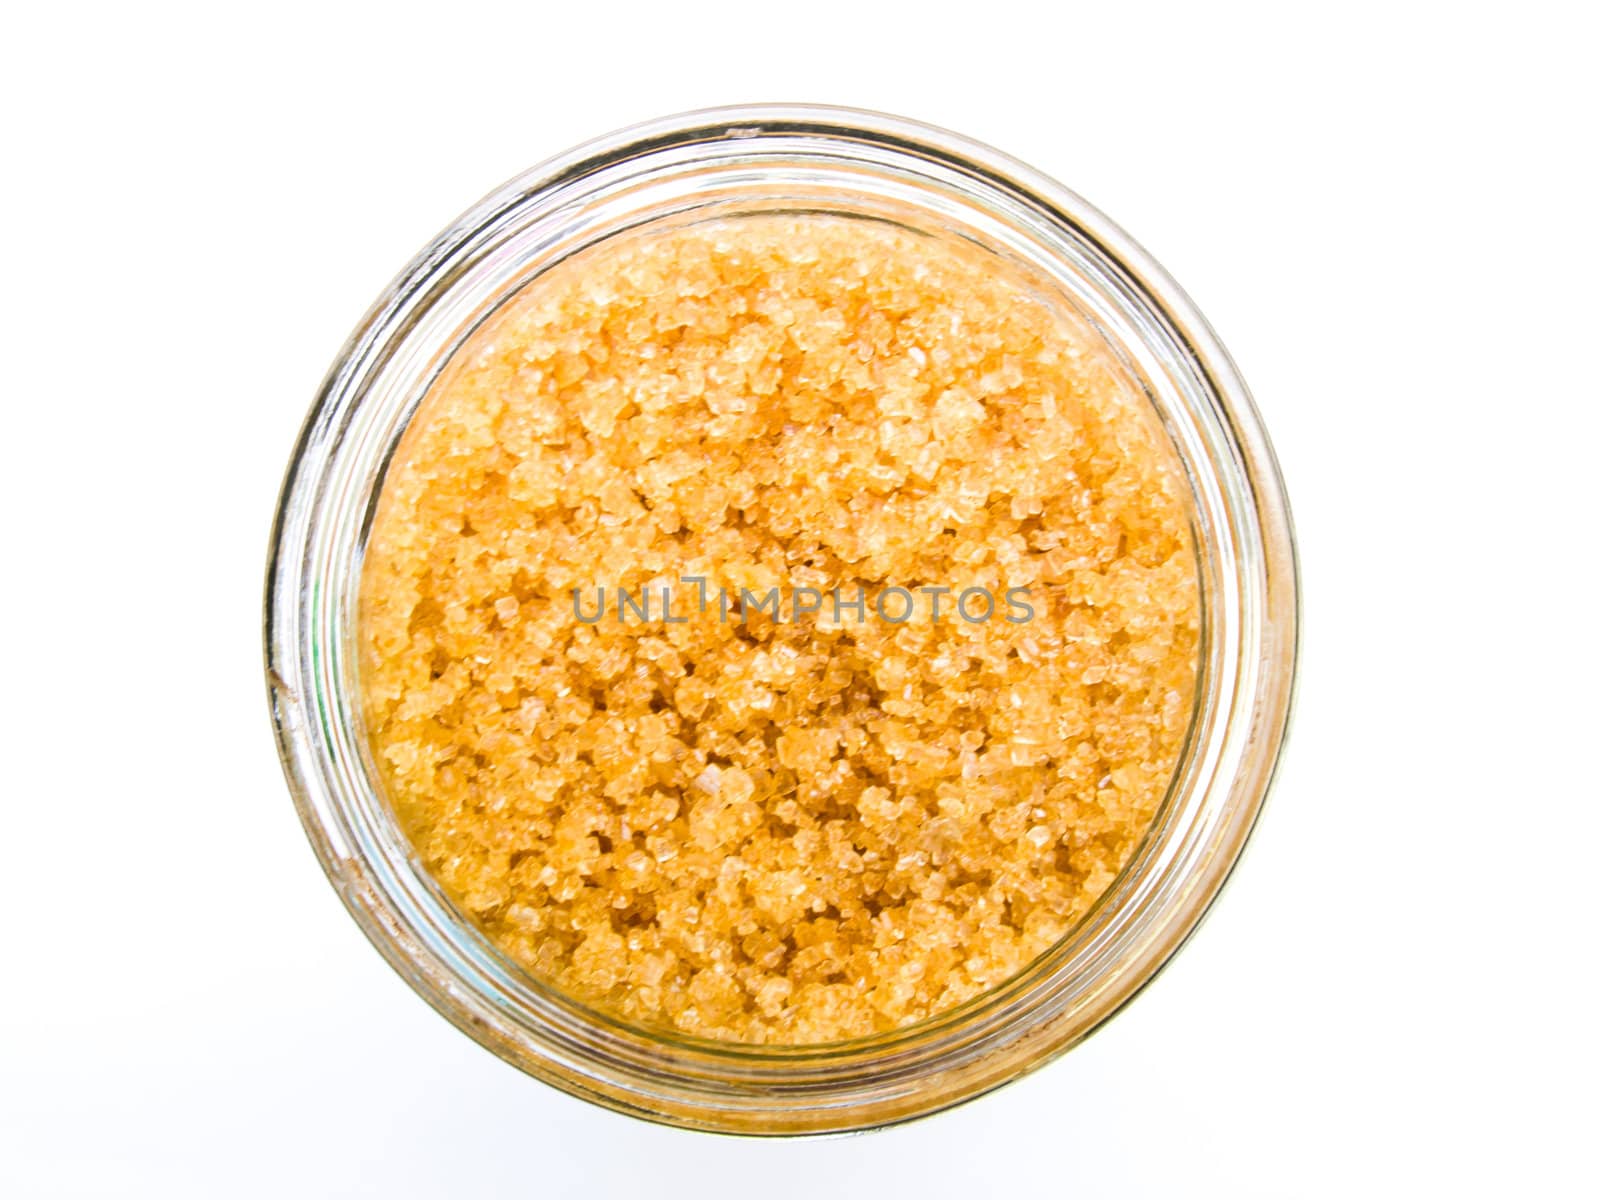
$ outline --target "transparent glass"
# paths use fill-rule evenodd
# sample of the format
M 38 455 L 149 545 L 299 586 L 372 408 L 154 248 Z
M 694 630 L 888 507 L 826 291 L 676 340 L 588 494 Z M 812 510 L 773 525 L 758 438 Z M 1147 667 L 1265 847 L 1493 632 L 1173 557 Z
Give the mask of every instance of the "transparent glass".
M 596 140 L 535 168 L 489 195 L 424 249 L 379 299 L 339 355 L 305 424 L 285 480 L 273 536 L 264 616 L 269 697 L 286 774 L 312 845 L 354 918 L 395 969 L 443 1016 L 510 1063 L 577 1096 L 642 1117 L 702 1129 L 768 1135 L 873 1127 L 943 1109 L 1014 1079 L 1075 1045 L 1137 994 L 1194 930 L 1236 862 L 1263 803 L 1286 731 L 1297 651 L 1297 578 L 1289 510 L 1271 450 L 1242 380 L 1206 321 L 1153 260 L 1084 200 L 1011 158 L 953 134 L 894 117 L 829 108 L 770 106 L 705 111 L 665 119 Z M 417 860 L 377 787 L 359 711 L 355 630 L 363 550 L 386 465 L 429 384 L 462 341 L 518 287 L 564 257 L 628 229 L 778 207 L 883 217 L 943 235 L 968 238 L 1048 279 L 1107 340 L 1166 428 L 1190 486 L 1202 595 L 1201 666 L 1189 745 L 1144 845 L 1081 924 L 1016 978 L 971 1002 L 906 1030 L 825 1046 L 766 1047 L 704 1041 L 631 1027 L 545 987 L 506 959 L 456 909 Z

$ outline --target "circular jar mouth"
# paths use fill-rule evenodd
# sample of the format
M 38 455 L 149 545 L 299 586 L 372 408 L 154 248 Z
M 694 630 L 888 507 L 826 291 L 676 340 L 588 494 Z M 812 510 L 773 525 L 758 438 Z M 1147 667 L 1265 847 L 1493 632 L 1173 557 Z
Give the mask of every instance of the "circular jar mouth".
M 593 141 L 530 171 L 493 192 L 427 246 L 386 290 L 341 351 L 312 408 L 289 465 L 273 530 L 264 626 L 269 697 L 285 773 L 311 843 L 353 917 L 394 968 L 444 1017 L 510 1063 L 577 1096 L 632 1114 L 680 1126 L 727 1132 L 797 1134 L 869 1128 L 941 1110 L 1023 1075 L 1084 1039 L 1149 981 L 1194 930 L 1233 868 L 1264 801 L 1285 734 L 1295 674 L 1298 593 L 1292 531 L 1283 483 L 1245 385 L 1207 323 L 1164 271 L 1107 218 L 1055 182 L 984 145 L 901 118 L 834 108 L 783 105 L 706 110 L 651 122 Z M 1141 847 L 1080 924 L 1015 978 L 961 1006 L 899 1031 L 825 1045 L 769 1046 L 710 1041 L 631 1026 L 542 984 L 507 959 L 463 916 L 419 862 L 381 793 L 362 722 L 355 639 L 363 553 L 387 465 L 431 383 L 465 339 L 525 283 L 572 254 L 630 230 L 761 211 L 818 211 L 880 218 L 975 242 L 1045 278 L 1110 347 L 1162 423 L 1188 485 L 1201 599 L 1200 661 L 1190 736 L 1164 803 Z

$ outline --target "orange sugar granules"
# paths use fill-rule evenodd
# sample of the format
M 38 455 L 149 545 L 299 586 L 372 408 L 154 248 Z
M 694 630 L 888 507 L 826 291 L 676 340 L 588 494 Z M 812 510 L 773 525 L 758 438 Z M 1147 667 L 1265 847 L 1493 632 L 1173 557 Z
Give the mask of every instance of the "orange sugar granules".
M 1125 866 L 1163 800 L 1189 723 L 1197 664 L 1197 575 L 1182 481 L 1164 436 L 1103 345 L 991 254 L 875 221 L 818 215 L 764 215 L 635 235 L 572 258 L 540 275 L 466 342 L 424 401 L 387 474 L 365 557 L 360 634 L 365 718 L 389 797 L 423 864 L 494 943 L 539 979 L 636 1023 L 711 1038 L 774 1043 L 822 1043 L 908 1025 L 1002 983 L 1065 935 Z M 619 588 L 646 599 L 651 620 L 615 603 Z

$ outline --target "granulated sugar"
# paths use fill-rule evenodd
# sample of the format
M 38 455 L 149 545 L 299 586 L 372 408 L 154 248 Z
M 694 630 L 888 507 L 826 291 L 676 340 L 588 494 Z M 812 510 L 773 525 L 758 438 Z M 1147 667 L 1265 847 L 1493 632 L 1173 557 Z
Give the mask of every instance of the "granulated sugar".
M 470 339 L 423 403 L 386 478 L 364 568 L 360 638 L 366 723 L 397 814 L 425 866 L 496 945 L 540 979 L 641 1025 L 745 1042 L 823 1043 L 908 1025 L 1003 983 L 1068 932 L 1126 864 L 1159 807 L 1186 736 L 1197 669 L 1197 572 L 1181 478 L 1158 428 L 1098 342 L 977 248 L 872 221 L 815 215 L 765 215 L 645 234 L 573 258 L 540 276 Z M 619 588 L 650 608 L 619 606 Z

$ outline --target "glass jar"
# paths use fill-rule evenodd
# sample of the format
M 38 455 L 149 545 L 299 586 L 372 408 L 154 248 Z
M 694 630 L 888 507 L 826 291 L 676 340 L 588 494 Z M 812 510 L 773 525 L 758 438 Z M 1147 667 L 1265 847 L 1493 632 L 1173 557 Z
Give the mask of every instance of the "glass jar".
M 440 1014 L 510 1063 L 575 1095 L 646 1118 L 708 1130 L 781 1135 L 866 1128 L 937 1111 L 1014 1079 L 1075 1045 L 1137 994 L 1193 931 L 1232 869 L 1262 806 L 1286 730 L 1296 660 L 1297 577 L 1289 510 L 1271 450 L 1242 380 L 1204 319 L 1149 255 L 1080 198 L 1015 160 L 959 136 L 894 117 L 831 108 L 766 106 L 703 111 L 652 122 L 591 142 L 530 171 L 489 195 L 431 243 L 381 296 L 339 355 L 304 426 L 288 472 L 273 533 L 265 609 L 267 680 L 282 762 L 311 843 L 354 918 L 391 964 Z M 466 337 L 524 283 L 564 257 L 622 232 L 773 208 L 882 217 L 941 236 L 965 237 L 1051 281 L 1081 318 L 1101 333 L 1164 424 L 1190 486 L 1202 601 L 1199 678 L 1189 741 L 1162 808 L 1141 847 L 1084 921 L 1022 973 L 989 993 L 908 1029 L 825 1046 L 776 1047 L 713 1042 L 632 1027 L 546 987 L 511 963 L 464 918 L 419 863 L 378 788 L 360 712 L 355 633 L 363 551 L 386 466 L 431 381 Z

